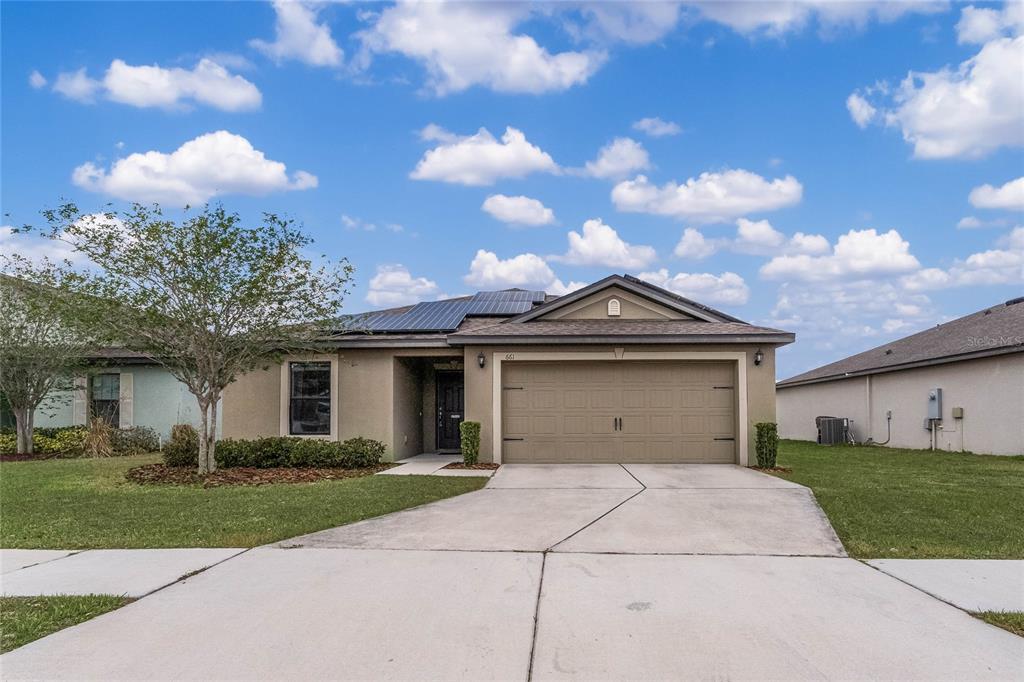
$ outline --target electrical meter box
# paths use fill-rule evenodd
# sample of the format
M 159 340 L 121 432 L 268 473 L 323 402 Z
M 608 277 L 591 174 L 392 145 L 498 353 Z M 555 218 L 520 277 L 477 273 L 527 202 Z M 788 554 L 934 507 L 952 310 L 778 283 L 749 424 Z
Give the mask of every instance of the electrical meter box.
M 934 388 L 929 390 L 927 415 L 927 419 L 942 420 L 942 388 Z

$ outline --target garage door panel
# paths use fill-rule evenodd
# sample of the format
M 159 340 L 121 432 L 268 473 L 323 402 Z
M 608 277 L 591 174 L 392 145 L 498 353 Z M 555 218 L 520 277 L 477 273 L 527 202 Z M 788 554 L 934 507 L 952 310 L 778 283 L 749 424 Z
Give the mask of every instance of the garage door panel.
M 707 393 L 709 407 L 731 409 L 735 401 L 734 389 L 713 389 Z
M 734 401 L 734 364 L 726 362 L 583 361 L 579 362 L 504 363 L 503 386 L 523 389 L 503 391 L 503 436 L 525 439 L 504 442 L 503 453 L 504 462 L 735 462 L 735 441 L 713 439 L 733 437 L 735 430 Z M 615 428 L 616 418 L 621 419 L 619 429 Z

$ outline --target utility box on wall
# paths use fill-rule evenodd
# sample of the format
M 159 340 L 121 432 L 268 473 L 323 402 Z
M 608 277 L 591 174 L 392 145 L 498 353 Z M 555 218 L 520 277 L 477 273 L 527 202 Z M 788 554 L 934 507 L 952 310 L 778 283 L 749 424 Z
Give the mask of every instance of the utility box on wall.
M 929 391 L 928 400 L 927 419 L 942 420 L 942 388 L 934 388 Z

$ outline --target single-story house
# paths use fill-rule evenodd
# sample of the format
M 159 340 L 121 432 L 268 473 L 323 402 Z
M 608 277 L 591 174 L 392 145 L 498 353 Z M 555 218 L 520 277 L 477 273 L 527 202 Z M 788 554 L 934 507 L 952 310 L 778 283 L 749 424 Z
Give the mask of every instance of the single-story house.
M 117 428 L 141 426 L 153 428 L 165 441 L 169 436 L 172 426 L 179 423 L 188 423 L 198 428 L 200 415 L 197 401 L 187 388 L 165 369 L 147 356 L 120 348 L 106 348 L 97 351 L 90 359 L 92 371 L 74 380 L 74 389 L 54 392 L 36 411 L 34 425 L 39 428 L 85 425 L 90 417 L 101 417 Z M 3 426 L 13 427 L 13 415 L 7 414 L 0 417 Z M 4 400 L 2 407 L 9 411 Z
M 424 452 L 457 450 L 460 446 L 459 424 L 465 419 L 481 422 L 480 461 L 502 463 L 629 462 L 753 462 L 754 423 L 775 420 L 775 348 L 795 340 L 792 333 L 755 326 L 630 276 L 614 275 L 559 298 L 514 288 L 370 313 L 348 321 L 319 354 L 286 357 L 280 365 L 241 376 L 223 395 L 223 437 L 295 436 L 339 440 L 360 436 L 381 440 L 395 460 Z
M 816 440 L 816 416 L 844 417 L 851 420 L 851 432 L 858 442 L 870 441 L 895 447 L 926 448 L 1003 455 L 1024 455 L 1024 296 L 994 306 L 787 379 L 777 383 L 779 434 L 787 439 Z

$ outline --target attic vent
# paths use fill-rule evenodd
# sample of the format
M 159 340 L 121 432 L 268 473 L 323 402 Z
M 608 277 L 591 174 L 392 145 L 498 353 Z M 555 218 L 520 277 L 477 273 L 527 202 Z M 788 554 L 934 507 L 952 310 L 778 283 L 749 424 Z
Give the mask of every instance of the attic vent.
M 608 301 L 607 308 L 607 313 L 609 317 L 617 317 L 621 315 L 621 309 L 620 300 L 613 298 Z

